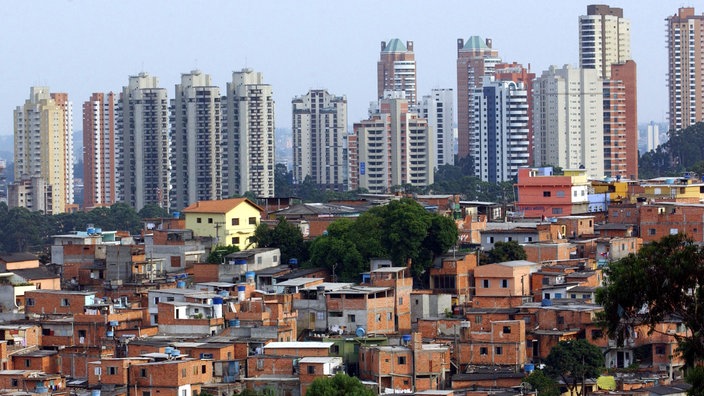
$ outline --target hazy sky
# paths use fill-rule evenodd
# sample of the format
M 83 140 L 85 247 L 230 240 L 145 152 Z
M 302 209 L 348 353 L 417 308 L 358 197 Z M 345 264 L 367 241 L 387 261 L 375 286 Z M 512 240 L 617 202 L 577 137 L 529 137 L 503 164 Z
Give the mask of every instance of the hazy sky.
M 578 64 L 578 17 L 586 13 L 586 5 L 599 2 L 576 0 L 504 0 L 494 1 L 461 0 L 455 1 L 425 0 L 342 0 L 160 1 L 138 0 L 103 1 L 89 0 L 4 1 L 0 29 L 0 75 L 4 77 L 0 100 L 0 135 L 12 134 L 12 110 L 26 100 L 31 85 L 48 85 L 53 92 L 67 92 L 74 105 L 74 129 L 81 129 L 81 105 L 94 92 L 118 91 L 128 82 L 128 76 L 144 71 L 158 77 L 171 96 L 181 74 L 196 68 L 210 75 L 223 92 L 234 71 L 249 67 L 264 73 L 264 81 L 274 86 L 277 127 L 291 127 L 291 99 L 313 88 L 326 88 L 331 94 L 348 96 L 350 123 L 366 118 L 368 105 L 376 97 L 376 68 L 381 42 L 394 38 L 413 41 L 417 64 L 418 93 L 420 97 L 434 88 L 456 88 L 456 40 L 474 35 L 491 38 L 502 59 L 531 65 L 531 70 L 538 75 L 550 65 Z M 630 0 L 606 3 L 624 9 L 624 16 L 631 21 L 632 56 L 638 66 L 638 121 L 665 120 L 667 108 L 666 74 L 667 62 L 665 17 L 677 13 L 677 8 L 691 4 L 659 0 Z

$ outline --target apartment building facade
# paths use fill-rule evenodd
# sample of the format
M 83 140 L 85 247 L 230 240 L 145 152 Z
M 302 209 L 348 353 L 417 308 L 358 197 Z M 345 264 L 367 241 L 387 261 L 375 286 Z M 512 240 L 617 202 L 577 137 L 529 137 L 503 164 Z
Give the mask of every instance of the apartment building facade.
M 117 123 L 118 97 L 112 92 L 107 93 L 93 93 L 89 99 L 83 103 L 83 181 L 84 185 L 83 194 L 83 207 L 87 209 L 103 206 L 109 206 L 117 201 L 117 168 L 120 139 L 117 129 Z

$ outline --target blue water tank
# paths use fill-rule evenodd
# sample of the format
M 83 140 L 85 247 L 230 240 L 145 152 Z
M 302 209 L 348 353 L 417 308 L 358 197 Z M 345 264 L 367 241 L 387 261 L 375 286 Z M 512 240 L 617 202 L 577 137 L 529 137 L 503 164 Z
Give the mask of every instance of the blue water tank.
M 91 227 L 88 227 L 87 230 L 87 234 L 90 235 L 94 235 L 95 233 L 95 228 Z
M 532 373 L 533 372 L 535 368 L 534 364 L 530 363 L 525 363 L 524 366 L 524 372 L 528 374 Z
M 173 349 L 171 353 L 171 356 L 179 356 L 180 354 L 180 350 L 176 349 Z
M 219 295 L 223 297 L 229 297 L 230 292 L 227 290 L 222 290 L 218 292 Z
M 115 327 L 119 325 L 119 322 L 117 321 L 110 321 L 109 324 L 110 326 Z
M 106 334 L 108 338 L 109 337 L 113 337 L 114 335 L 114 334 L 113 330 L 107 330 Z
M 180 212 L 176 211 L 175 210 L 172 214 L 173 218 L 175 219 L 179 219 L 180 217 Z
M 173 347 L 167 346 L 166 348 L 165 346 L 164 353 L 167 354 L 171 355 L 174 349 Z
M 99 389 L 93 389 L 91 392 L 91 396 L 100 396 L 101 394 L 101 390 Z M 38 392 L 38 388 L 37 386 L 37 390 Z M 46 393 L 46 389 L 45 387 L 45 391 Z
M 238 285 L 237 287 L 237 291 L 239 292 L 243 292 L 246 291 L 246 286 L 242 285 Z
M 355 335 L 358 337 L 364 337 L 366 334 L 366 332 L 363 327 L 358 327 L 355 332 Z
M 298 262 L 297 258 L 290 258 L 288 262 L 289 265 L 292 266 L 297 266 L 298 264 Z
M 240 327 L 240 320 L 238 319 L 233 320 L 234 324 L 233 322 L 233 327 L 238 328 Z
M 177 284 L 177 288 L 185 288 L 186 284 L 186 282 L 184 281 L 178 281 Z
M 247 264 L 247 260 L 245 259 L 235 259 L 235 265 L 245 265 Z
M 411 340 L 412 339 L 411 335 L 402 335 L 402 340 L 404 344 L 408 344 Z
M 252 280 L 252 282 L 255 278 L 255 272 L 249 271 L 245 273 L 245 276 L 247 281 Z
M 222 305 L 224 300 L 223 299 L 222 297 L 215 297 L 211 300 L 213 301 L 213 305 Z
M 228 326 L 231 327 L 235 327 L 235 320 L 233 319 L 228 321 Z

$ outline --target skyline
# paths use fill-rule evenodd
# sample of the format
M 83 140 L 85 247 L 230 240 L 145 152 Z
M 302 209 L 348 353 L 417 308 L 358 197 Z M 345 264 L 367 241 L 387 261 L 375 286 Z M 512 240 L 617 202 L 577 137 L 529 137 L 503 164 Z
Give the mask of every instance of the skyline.
M 394 38 L 413 42 L 417 65 L 419 99 L 435 88 L 452 88 L 456 92 L 456 40 L 476 35 L 490 39 L 504 62 L 517 62 L 527 66 L 538 76 L 551 65 L 579 65 L 578 18 L 587 12 L 587 5 L 600 3 L 623 8 L 625 17 L 631 21 L 632 57 L 638 65 L 638 122 L 667 120 L 667 57 L 665 18 L 676 13 L 681 4 L 627 1 L 610 2 L 578 1 L 549 3 L 537 1 L 508 1 L 497 7 L 487 3 L 448 1 L 429 7 L 427 3 L 391 1 L 378 4 L 367 0 L 348 3 L 310 1 L 303 4 L 263 2 L 236 4 L 220 1 L 201 3 L 183 1 L 142 3 L 131 1 L 116 3 L 93 3 L 83 0 L 54 2 L 18 2 L 7 9 L 6 23 L 0 27 L 0 52 L 6 55 L 1 67 L 3 76 L 11 76 L 0 100 L 0 135 L 12 135 L 12 110 L 24 103 L 31 85 L 46 85 L 54 92 L 66 92 L 77 110 L 95 92 L 119 92 L 131 76 L 143 71 L 157 77 L 172 99 L 181 75 L 196 68 L 212 76 L 213 83 L 222 89 L 232 77 L 232 72 L 248 67 L 263 73 L 265 82 L 272 85 L 276 104 L 276 128 L 291 128 L 291 100 L 313 89 L 327 89 L 332 95 L 346 95 L 349 107 L 348 118 L 350 124 L 366 119 L 369 103 L 376 100 L 376 67 L 379 57 L 379 43 Z M 489 13 L 501 14 L 501 24 L 485 15 Z M 81 130 L 80 121 L 74 120 L 74 130 Z

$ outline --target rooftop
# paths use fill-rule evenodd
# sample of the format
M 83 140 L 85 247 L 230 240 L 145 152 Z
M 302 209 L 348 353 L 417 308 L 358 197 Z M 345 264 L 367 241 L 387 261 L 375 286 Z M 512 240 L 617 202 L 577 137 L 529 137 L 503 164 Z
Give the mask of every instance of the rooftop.
M 329 348 L 335 343 L 331 342 L 314 342 L 271 342 L 265 345 L 263 349 L 279 349 L 312 348 Z
M 246 202 L 263 213 L 264 209 L 258 206 L 258 205 L 246 198 L 231 198 L 231 199 L 199 201 L 183 209 L 182 212 L 187 213 L 213 213 L 224 214 L 228 212 L 241 204 Z
M 382 52 L 385 53 L 403 52 L 407 52 L 408 51 L 406 47 L 402 41 L 400 39 L 396 38 L 392 38 L 386 45 Z

